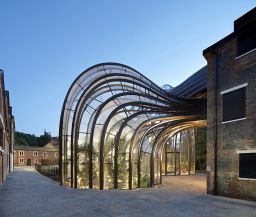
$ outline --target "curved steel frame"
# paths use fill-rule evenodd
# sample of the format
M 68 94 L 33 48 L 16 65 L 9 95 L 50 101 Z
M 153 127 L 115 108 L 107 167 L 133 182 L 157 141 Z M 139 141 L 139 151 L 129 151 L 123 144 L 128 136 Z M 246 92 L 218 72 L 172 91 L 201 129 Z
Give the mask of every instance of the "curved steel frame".
M 206 103 L 205 99 L 187 99 L 172 95 L 161 88 L 137 71 L 130 67 L 119 63 L 103 63 L 91 67 L 79 75 L 72 84 L 68 91 L 63 104 L 60 121 L 59 135 L 60 145 L 60 170 L 61 184 L 65 183 L 72 187 L 81 187 L 82 179 L 84 184 L 83 187 L 104 189 L 107 188 L 119 188 L 119 183 L 118 175 L 122 165 L 124 171 L 128 170 L 128 187 L 120 187 L 132 189 L 140 186 L 140 178 L 142 170 L 141 165 L 142 154 L 150 154 L 150 186 L 154 185 L 154 156 L 161 156 L 163 147 L 167 140 L 163 141 L 163 138 L 167 138 L 184 129 L 201 126 L 206 124 L 205 119 Z M 110 168 L 108 172 L 104 170 L 105 166 Z M 78 174 L 83 177 L 78 179 Z M 135 174 L 133 170 L 138 170 Z

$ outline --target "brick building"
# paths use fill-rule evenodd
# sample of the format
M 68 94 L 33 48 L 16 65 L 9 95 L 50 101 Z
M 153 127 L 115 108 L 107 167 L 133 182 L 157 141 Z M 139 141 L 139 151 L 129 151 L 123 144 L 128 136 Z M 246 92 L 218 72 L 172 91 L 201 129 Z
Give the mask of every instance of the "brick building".
M 208 64 L 207 121 L 208 121 L 207 138 L 207 191 L 211 194 L 215 194 L 237 198 L 256 200 L 256 100 L 256 18 L 256 7 L 234 22 L 234 32 L 203 51 L 204 56 Z
M 56 142 L 54 143 L 50 143 L 46 145 L 43 147 L 21 146 L 14 146 L 14 166 L 32 166 L 36 164 L 43 165 L 58 165 L 59 154 L 58 145 L 57 147 Z
M 14 117 L 12 114 L 12 108 L 10 105 L 9 92 L 5 90 L 4 79 L 4 74 L 2 70 L 0 70 L 0 185 L 5 181 L 6 177 L 13 169 L 13 148 L 14 140 L 15 124 Z

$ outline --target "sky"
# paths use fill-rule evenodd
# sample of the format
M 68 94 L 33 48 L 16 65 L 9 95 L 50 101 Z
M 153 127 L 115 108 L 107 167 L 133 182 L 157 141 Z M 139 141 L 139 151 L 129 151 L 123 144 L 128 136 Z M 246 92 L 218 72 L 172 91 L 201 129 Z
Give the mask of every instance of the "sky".
M 10 100 L 15 118 L 17 131 L 38 135 L 43 134 L 44 129 L 51 132 L 52 136 L 58 135 L 59 119 L 63 102 L 68 89 L 75 78 L 83 71 L 93 65 L 104 62 L 116 62 L 125 64 L 134 68 L 159 85 L 169 84 L 175 87 L 199 69 L 207 64 L 201 52 L 233 31 L 233 22 L 256 5 L 254 0 L 217 0 L 213 1 L 197 0 L 80 0 L 0 0 L 0 67 L 5 73 L 5 87 L 10 91 Z

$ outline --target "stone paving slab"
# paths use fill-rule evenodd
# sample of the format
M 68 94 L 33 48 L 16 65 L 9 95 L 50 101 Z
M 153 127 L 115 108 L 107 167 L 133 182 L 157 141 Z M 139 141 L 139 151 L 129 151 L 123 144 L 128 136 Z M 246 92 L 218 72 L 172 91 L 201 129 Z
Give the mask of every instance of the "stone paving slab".
M 104 191 L 94 190 L 80 190 L 67 188 L 62 186 L 46 177 L 27 167 L 28 168 L 17 168 L 10 174 L 2 187 L 0 187 L 0 217 L 97 217 L 141 217 L 145 216 L 150 217 L 218 217 L 256 217 L 256 203 L 254 202 L 207 195 L 205 192 L 205 176 L 200 176 L 164 177 L 163 181 L 164 185 L 149 189 L 140 189 L 131 191 L 127 190 L 108 190 Z

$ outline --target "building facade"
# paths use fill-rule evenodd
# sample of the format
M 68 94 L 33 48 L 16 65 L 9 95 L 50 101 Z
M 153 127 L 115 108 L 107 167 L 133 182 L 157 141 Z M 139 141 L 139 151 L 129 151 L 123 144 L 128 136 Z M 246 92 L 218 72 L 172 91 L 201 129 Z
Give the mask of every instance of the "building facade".
M 59 154 L 58 150 L 58 146 L 57 146 L 50 143 L 42 147 L 22 146 L 14 146 L 14 166 L 33 166 L 37 164 L 42 165 L 58 165 Z
M 203 53 L 208 63 L 207 119 L 208 123 L 207 135 L 207 189 L 208 193 L 237 198 L 256 200 L 256 97 L 256 7 L 238 19 L 234 23 L 234 32 L 210 47 L 206 49 Z
M 13 146 L 14 142 L 15 124 L 14 116 L 12 114 L 12 108 L 10 105 L 9 92 L 5 90 L 4 79 L 4 74 L 2 70 L 0 70 L 0 186 L 5 181 L 6 177 L 13 169 Z

